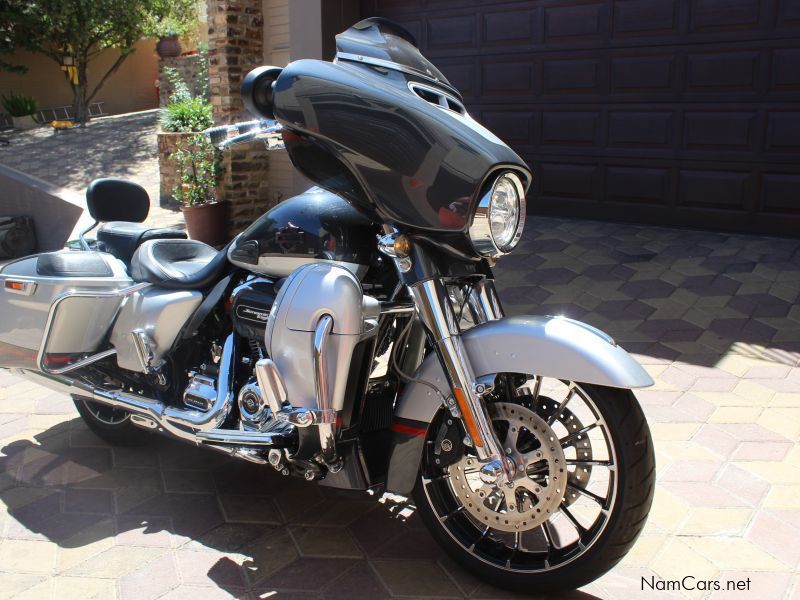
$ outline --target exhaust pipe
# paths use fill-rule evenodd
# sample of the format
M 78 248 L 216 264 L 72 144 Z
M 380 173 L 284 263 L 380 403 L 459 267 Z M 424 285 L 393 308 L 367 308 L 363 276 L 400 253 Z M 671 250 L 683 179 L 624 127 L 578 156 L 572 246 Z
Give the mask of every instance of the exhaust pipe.
M 197 442 L 196 432 L 219 427 L 226 419 L 232 407 L 232 383 L 234 351 L 233 335 L 229 335 L 224 344 L 217 382 L 217 394 L 214 404 L 206 413 L 198 410 L 181 409 L 166 405 L 161 401 L 129 393 L 123 390 L 108 390 L 95 387 L 80 381 L 70 381 L 69 393 L 78 397 L 121 409 L 151 419 L 160 427 L 176 437 Z
M 285 437 L 278 432 L 262 433 L 218 429 L 226 419 L 232 407 L 234 347 L 233 335 L 229 335 L 225 342 L 219 367 L 216 398 L 209 411 L 176 408 L 165 404 L 159 400 L 145 397 L 120 390 L 109 390 L 63 376 L 30 370 L 14 370 L 19 374 L 39 384 L 59 392 L 120 409 L 144 418 L 154 424 L 154 428 L 167 432 L 175 437 L 203 445 L 236 457 L 260 464 L 266 463 L 262 450 L 264 446 L 285 446 Z

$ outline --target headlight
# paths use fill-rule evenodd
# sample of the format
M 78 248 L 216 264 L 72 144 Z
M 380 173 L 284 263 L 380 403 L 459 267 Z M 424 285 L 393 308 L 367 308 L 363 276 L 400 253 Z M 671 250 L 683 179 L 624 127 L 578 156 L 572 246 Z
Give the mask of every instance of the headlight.
M 511 172 L 505 172 L 497 178 L 491 188 L 480 200 L 469 231 L 470 238 L 475 249 L 480 255 L 496 257 L 509 252 L 517 245 L 522 234 L 525 217 L 525 204 L 524 187 L 519 177 Z

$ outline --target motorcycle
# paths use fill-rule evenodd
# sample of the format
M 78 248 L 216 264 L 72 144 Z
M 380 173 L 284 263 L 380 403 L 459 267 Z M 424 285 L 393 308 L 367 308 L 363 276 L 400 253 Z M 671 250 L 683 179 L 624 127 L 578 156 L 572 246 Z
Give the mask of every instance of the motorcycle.
M 459 91 L 418 51 L 414 37 L 399 24 L 371 17 L 338 35 L 335 61 L 297 60 L 284 68 L 258 67 L 243 79 L 242 98 L 257 120 L 210 129 L 206 134 L 221 148 L 256 142 L 287 152 L 296 168 L 317 186 L 272 208 L 220 251 L 175 231 L 146 228 L 147 194 L 132 182 L 97 179 L 87 189 L 87 207 L 100 228 L 92 245 L 81 235 L 82 250 L 33 255 L 5 265 L 0 272 L 0 366 L 69 393 L 89 429 L 112 444 L 139 444 L 161 433 L 323 485 L 378 494 L 395 508 L 416 510 L 434 538 L 459 563 L 484 580 L 511 590 L 535 593 L 577 588 L 604 574 L 626 554 L 643 528 L 653 497 L 655 470 L 653 443 L 643 413 L 631 390 L 651 385 L 653 380 L 611 337 L 588 325 L 558 316 L 505 317 L 491 268 L 521 241 L 532 174 L 523 159 L 468 115 Z

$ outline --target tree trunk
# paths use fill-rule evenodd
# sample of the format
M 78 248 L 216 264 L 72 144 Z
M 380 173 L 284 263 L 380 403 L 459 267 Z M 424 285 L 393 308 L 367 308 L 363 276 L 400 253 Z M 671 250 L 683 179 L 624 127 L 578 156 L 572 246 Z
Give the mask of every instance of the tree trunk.
M 73 93 L 73 107 L 74 123 L 84 125 L 88 120 L 88 108 L 87 97 L 88 91 L 87 68 L 87 64 L 82 62 L 77 65 L 78 71 L 78 80 L 77 84 L 72 83 Z

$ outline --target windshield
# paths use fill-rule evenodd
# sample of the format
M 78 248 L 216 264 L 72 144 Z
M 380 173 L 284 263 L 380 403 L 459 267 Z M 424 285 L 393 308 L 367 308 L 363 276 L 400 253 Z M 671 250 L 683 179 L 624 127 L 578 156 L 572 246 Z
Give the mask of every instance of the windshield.
M 379 17 L 373 17 L 361 21 L 336 37 L 337 54 L 335 59 L 350 61 L 402 71 L 413 74 L 446 87 L 452 92 L 460 96 L 441 72 L 421 54 L 412 35 L 404 28 L 398 24 Z

